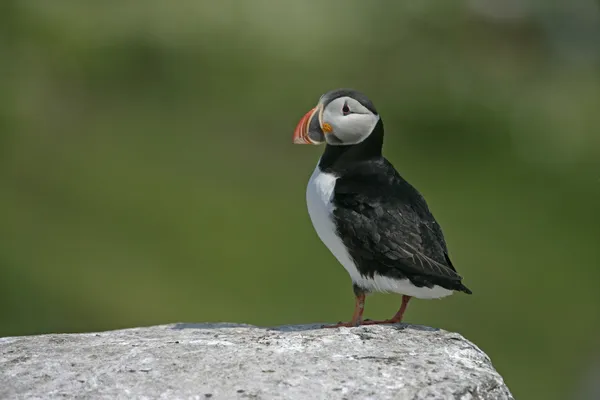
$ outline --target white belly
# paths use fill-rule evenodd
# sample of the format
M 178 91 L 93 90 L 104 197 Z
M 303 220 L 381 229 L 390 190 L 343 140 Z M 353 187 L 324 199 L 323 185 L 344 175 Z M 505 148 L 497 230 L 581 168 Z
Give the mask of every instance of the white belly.
M 336 229 L 332 217 L 334 207 L 332 201 L 333 193 L 337 177 L 333 174 L 321 172 L 317 165 L 309 181 L 306 194 L 308 210 L 311 220 L 318 236 L 350 275 L 352 282 L 369 291 L 390 292 L 398 293 L 418 298 L 430 299 L 444 297 L 450 295 L 453 291 L 437 286 L 430 288 L 420 288 L 413 285 L 408 279 L 398 280 L 376 275 L 372 278 L 368 278 L 361 275 L 343 243 L 336 233 Z

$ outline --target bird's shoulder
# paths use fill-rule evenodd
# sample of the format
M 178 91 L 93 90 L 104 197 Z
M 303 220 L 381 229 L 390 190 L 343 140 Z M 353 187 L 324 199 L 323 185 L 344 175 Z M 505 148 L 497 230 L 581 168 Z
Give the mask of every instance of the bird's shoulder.
M 387 211 L 393 212 L 402 210 L 415 218 L 419 218 L 423 221 L 435 221 L 424 198 L 420 192 L 399 174 L 392 164 L 383 157 L 364 161 L 340 173 L 336 181 L 334 193 L 334 201 L 340 206 L 360 205 L 374 207 L 386 207 Z

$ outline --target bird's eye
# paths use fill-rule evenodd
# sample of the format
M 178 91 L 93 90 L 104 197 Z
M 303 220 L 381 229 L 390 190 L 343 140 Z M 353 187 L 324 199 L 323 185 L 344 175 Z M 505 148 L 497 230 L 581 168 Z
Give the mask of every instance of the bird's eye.
M 344 115 L 348 115 L 350 112 L 350 110 L 347 104 L 343 104 L 345 105 L 343 106 L 342 111 Z

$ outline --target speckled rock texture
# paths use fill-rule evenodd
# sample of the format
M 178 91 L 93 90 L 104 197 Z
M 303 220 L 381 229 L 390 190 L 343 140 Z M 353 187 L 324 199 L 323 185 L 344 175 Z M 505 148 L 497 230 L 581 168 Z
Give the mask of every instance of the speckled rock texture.
M 421 326 L 408 325 L 368 326 L 353 328 L 320 329 L 318 325 L 288 326 L 265 328 L 234 324 L 176 324 L 170 325 L 85 334 L 58 334 L 0 339 L 0 399 L 55 399 L 59 398 L 98 399 L 387 399 L 460 399 L 464 400 L 489 399 L 512 399 L 512 395 L 486 355 L 477 347 L 458 334 Z

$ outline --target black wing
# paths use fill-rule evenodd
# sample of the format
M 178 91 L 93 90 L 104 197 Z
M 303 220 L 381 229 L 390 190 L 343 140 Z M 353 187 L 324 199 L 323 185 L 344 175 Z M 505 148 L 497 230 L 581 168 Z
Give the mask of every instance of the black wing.
M 333 214 L 338 233 L 355 262 L 360 273 L 372 277 L 374 273 L 398 279 L 407 278 L 418 287 L 432 287 L 438 285 L 451 290 L 470 292 L 461 282 L 461 278 L 450 261 L 442 230 L 434 218 L 421 194 L 398 174 L 392 165 L 383 158 L 363 162 L 344 172 L 336 182 L 333 199 L 335 207 Z

